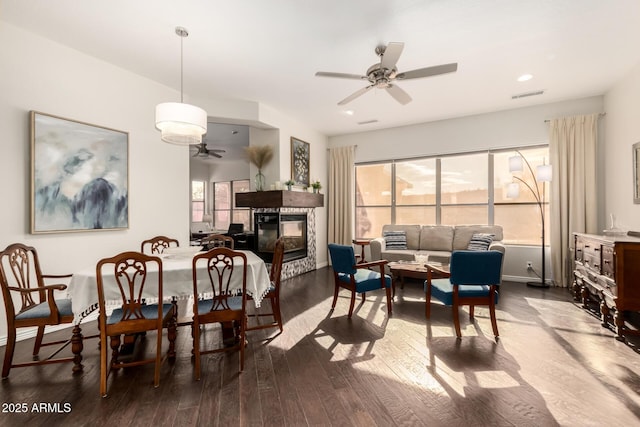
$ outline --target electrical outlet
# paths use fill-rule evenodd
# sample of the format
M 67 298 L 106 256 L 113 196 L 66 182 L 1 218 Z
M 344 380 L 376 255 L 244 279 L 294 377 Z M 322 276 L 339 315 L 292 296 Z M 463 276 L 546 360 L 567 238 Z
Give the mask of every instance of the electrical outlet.
M 531 261 L 527 261 L 526 266 L 528 270 L 533 268 L 533 265 Z

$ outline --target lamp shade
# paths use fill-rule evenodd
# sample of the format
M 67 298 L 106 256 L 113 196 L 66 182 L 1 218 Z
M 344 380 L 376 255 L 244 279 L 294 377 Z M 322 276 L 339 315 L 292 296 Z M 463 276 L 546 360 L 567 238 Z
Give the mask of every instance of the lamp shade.
M 519 172 L 523 170 L 523 161 L 522 157 L 520 155 L 516 156 L 509 157 L 509 172 Z
M 520 187 L 518 183 L 510 183 L 507 188 L 507 192 L 506 197 L 511 199 L 520 197 L 519 196 L 519 189 Z
M 161 131 L 161 139 L 166 142 L 178 145 L 193 145 L 202 143 L 202 135 L 206 133 L 207 127 L 207 115 L 204 109 L 188 104 L 173 102 L 157 104 L 155 114 L 156 128 Z
M 537 180 L 540 182 L 550 182 L 552 179 L 552 169 L 551 165 L 539 165 L 541 166 L 537 166 L 536 175 Z
M 207 223 L 211 223 L 213 219 L 213 216 L 210 214 L 204 214 L 203 217 L 202 221 Z

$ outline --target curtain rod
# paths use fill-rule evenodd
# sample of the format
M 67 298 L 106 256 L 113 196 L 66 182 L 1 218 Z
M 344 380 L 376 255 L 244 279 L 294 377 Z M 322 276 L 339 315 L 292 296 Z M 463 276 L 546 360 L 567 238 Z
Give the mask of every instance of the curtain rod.
M 598 113 L 598 116 L 601 117 L 606 115 L 606 112 L 601 112 L 603 113 Z M 549 123 L 550 121 L 550 119 L 548 119 L 544 120 L 545 123 Z
M 328 151 L 332 149 L 330 148 L 339 148 L 337 147 L 333 147 L 325 149 Z M 359 146 L 356 144 L 352 146 L 355 147 L 353 148 L 357 148 Z M 343 147 L 347 147 L 349 146 L 345 146 Z

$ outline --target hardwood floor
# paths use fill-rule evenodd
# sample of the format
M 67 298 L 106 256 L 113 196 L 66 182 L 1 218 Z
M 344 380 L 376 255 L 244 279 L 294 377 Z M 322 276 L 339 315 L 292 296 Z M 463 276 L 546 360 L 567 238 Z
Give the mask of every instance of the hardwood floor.
M 85 342 L 83 374 L 72 377 L 70 364 L 13 369 L 9 378 L 1 382 L 2 407 L 1 426 L 162 425 L 238 425 L 301 426 L 305 425 L 554 426 L 638 425 L 640 421 L 640 355 L 630 346 L 615 340 L 611 331 L 600 326 L 599 320 L 573 303 L 567 289 L 531 289 L 520 283 L 503 284 L 497 314 L 501 338 L 495 343 L 486 308 L 476 308 L 476 323 L 470 323 L 465 313 L 461 313 L 462 339 L 456 340 L 449 307 L 433 306 L 431 323 L 425 323 L 424 298 L 420 282 L 408 282 L 403 290 L 397 289 L 392 316 L 387 318 L 384 292 L 370 293 L 364 305 L 357 305 L 352 321 L 347 320 L 348 292 L 342 291 L 335 312 L 329 312 L 333 290 L 332 270 L 321 269 L 283 282 L 281 297 L 285 332 L 266 341 L 276 330 L 250 331 L 244 373 L 238 374 L 238 353 L 204 355 L 201 381 L 193 381 L 190 329 L 178 329 L 176 363 L 162 365 L 160 386 L 154 390 L 152 364 L 118 372 L 109 378 L 109 398 L 99 397 L 99 353 L 96 339 Z M 16 357 L 29 357 L 32 340 L 18 343 Z M 139 351 L 153 351 L 153 333 L 140 343 Z M 11 404 L 27 403 L 27 413 L 8 413 Z M 220 335 L 217 329 L 207 328 L 204 339 L 217 342 Z M 85 336 L 96 332 L 95 321 L 83 327 Z M 41 412 L 34 411 L 34 404 L 52 404 Z

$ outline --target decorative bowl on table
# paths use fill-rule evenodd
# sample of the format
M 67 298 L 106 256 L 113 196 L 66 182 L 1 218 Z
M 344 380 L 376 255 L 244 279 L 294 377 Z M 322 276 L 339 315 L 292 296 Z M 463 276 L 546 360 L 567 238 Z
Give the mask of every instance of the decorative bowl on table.
M 424 254 L 416 253 L 414 256 L 416 263 L 421 264 L 419 265 L 425 266 L 428 262 L 429 256 L 428 254 Z

